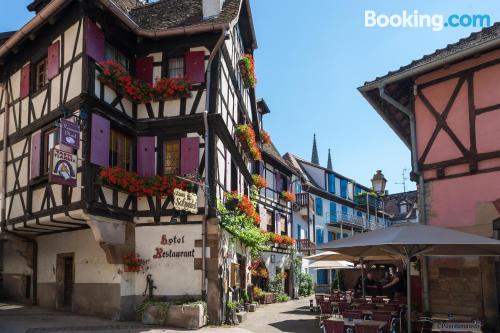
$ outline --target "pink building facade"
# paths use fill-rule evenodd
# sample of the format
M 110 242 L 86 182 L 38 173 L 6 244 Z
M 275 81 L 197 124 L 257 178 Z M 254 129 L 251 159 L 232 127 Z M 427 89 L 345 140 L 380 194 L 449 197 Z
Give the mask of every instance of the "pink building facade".
M 412 179 L 418 183 L 419 203 L 422 208 L 421 222 L 436 226 L 452 228 L 488 237 L 498 238 L 500 227 L 500 29 L 498 25 L 494 25 L 434 53 L 364 85 L 358 89 L 382 117 L 395 131 L 412 152 Z M 424 287 L 424 308 L 432 312 L 461 314 L 484 321 L 487 329 L 498 331 L 500 268 L 496 258 L 482 258 L 465 256 L 460 258 L 430 258 L 420 272 Z

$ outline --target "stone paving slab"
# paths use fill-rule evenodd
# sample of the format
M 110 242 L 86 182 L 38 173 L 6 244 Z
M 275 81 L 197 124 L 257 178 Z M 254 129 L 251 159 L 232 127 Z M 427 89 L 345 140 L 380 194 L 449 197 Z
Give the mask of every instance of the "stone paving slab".
M 161 328 L 154 326 L 146 326 L 136 322 L 118 322 L 90 316 L 85 316 L 34 307 L 0 303 L 0 333 L 82 333 L 86 332 L 109 333 L 168 333 L 194 331 L 175 328 Z M 236 327 L 205 327 L 194 332 L 205 333 L 242 333 L 305 332 L 319 332 L 318 322 L 314 314 L 309 313 L 309 298 L 268 305 L 259 306 L 256 312 L 249 313 L 247 321 Z

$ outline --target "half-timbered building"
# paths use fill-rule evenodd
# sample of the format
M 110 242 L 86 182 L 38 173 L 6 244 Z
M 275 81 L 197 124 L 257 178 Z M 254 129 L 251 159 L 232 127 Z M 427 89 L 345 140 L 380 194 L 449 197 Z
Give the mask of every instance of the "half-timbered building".
M 419 206 L 419 218 L 421 223 L 451 228 L 484 236 L 498 238 L 500 227 L 500 93 L 500 23 L 490 26 L 409 64 L 365 84 L 358 89 L 380 115 L 411 150 L 412 166 L 412 180 L 418 182 Z M 500 272 L 497 259 L 466 256 L 458 258 L 432 257 L 421 265 L 424 311 L 462 315 L 485 321 L 485 330 L 498 331 L 499 323 L 498 291 Z
M 248 251 L 240 243 L 229 250 L 228 234 L 223 231 L 217 220 L 217 201 L 222 201 L 227 191 L 249 194 L 254 163 L 236 138 L 235 129 L 238 124 L 249 124 L 259 131 L 254 87 L 244 80 L 240 60 L 257 47 L 248 0 L 185 0 L 175 1 L 95 0 L 91 1 L 35 0 L 29 7 L 35 16 L 18 31 L 1 35 L 0 62 L 1 214 L 2 292 L 17 300 L 33 301 L 42 306 L 123 319 L 132 318 L 147 289 L 146 272 L 153 279 L 155 295 L 173 298 L 188 296 L 207 300 L 210 322 L 221 323 L 232 262 L 240 263 L 242 288 L 250 281 Z M 131 253 L 148 261 L 145 273 L 126 272 L 123 258 Z M 172 193 L 175 189 L 191 189 L 187 201 L 196 198 L 187 211 L 177 209 Z M 264 203 L 280 214 L 287 214 L 290 210 L 274 197 Z M 277 168 L 289 177 L 289 170 L 277 164 Z

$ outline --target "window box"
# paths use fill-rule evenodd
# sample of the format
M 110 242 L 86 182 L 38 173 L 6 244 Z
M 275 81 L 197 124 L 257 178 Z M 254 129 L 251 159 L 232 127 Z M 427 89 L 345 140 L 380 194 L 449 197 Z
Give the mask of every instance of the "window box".
M 252 55 L 250 54 L 245 54 L 239 62 L 240 75 L 241 75 L 243 82 L 245 88 L 254 88 L 257 82 L 255 74 L 254 59 Z

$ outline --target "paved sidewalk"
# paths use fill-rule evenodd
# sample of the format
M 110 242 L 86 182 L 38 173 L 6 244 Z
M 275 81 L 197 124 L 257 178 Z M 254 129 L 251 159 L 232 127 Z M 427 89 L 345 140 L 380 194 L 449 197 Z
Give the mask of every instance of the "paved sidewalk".
M 84 316 L 35 307 L 30 307 L 0 303 L 0 333 L 78 333 L 87 332 L 110 333 L 164 333 L 183 332 L 187 330 L 161 328 L 146 326 L 136 322 L 119 322 L 88 316 Z M 206 327 L 194 332 L 207 333 L 245 333 L 290 332 L 319 332 L 317 319 L 309 311 L 309 298 L 282 303 L 259 306 L 256 312 L 248 314 L 247 321 L 236 327 Z

